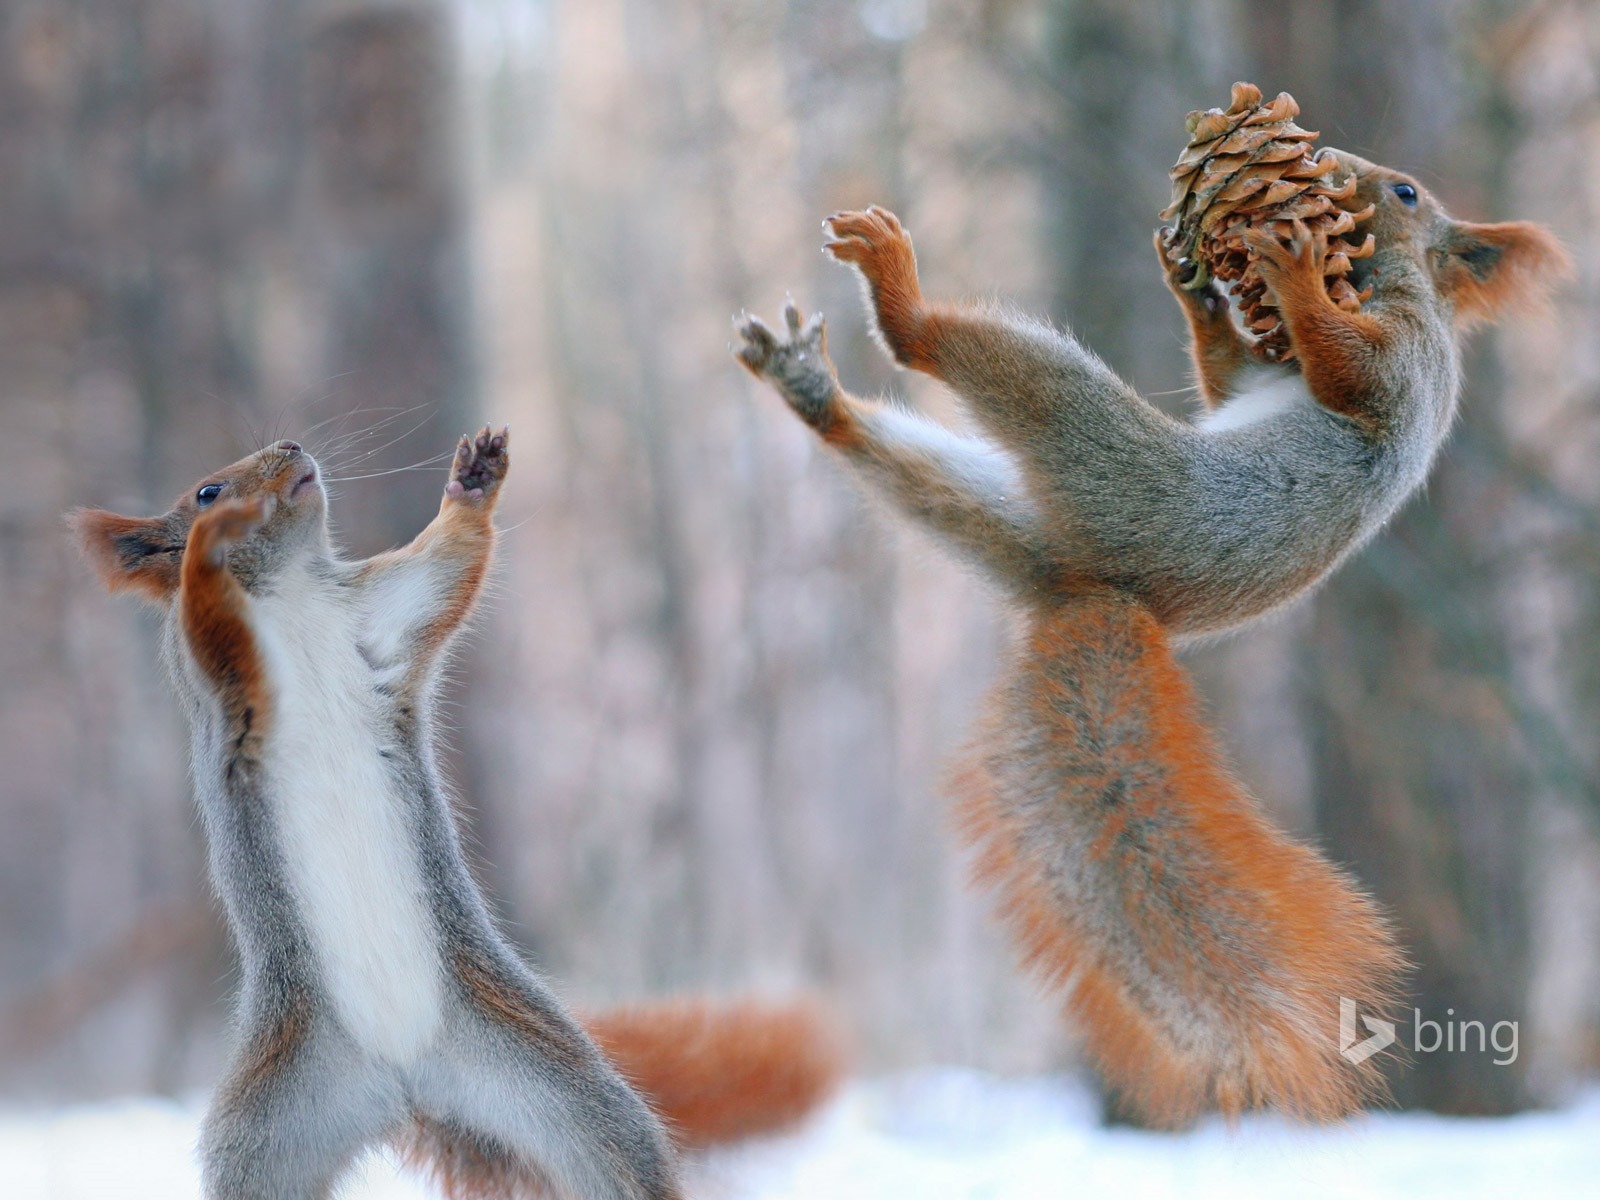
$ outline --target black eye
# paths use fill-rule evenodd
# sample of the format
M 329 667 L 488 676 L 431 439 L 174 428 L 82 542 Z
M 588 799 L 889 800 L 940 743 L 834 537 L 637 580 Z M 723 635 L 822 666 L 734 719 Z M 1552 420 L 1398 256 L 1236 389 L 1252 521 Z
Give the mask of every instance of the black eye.
M 218 498 L 224 488 L 222 484 L 208 484 L 200 488 L 196 494 L 197 504 L 202 508 L 208 506 Z
M 1392 190 L 1407 207 L 1415 207 L 1418 200 L 1418 193 L 1416 188 L 1409 184 L 1392 184 Z

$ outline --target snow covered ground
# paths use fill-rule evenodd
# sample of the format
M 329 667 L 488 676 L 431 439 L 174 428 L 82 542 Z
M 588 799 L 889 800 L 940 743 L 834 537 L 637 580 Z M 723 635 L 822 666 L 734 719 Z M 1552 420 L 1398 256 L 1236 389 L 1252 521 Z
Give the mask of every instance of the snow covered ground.
M 1005 1080 L 947 1068 L 855 1085 L 799 1135 L 725 1151 L 691 1166 L 690 1195 L 700 1200 L 1045 1200 L 1050 1197 L 1229 1198 L 1404 1200 L 1532 1197 L 1544 1200 L 1600 1196 L 1600 1087 L 1591 1088 L 1564 1110 L 1494 1120 L 1382 1114 L 1334 1131 L 1296 1128 L 1269 1118 L 1250 1119 L 1232 1131 L 1217 1123 L 1177 1136 L 1098 1127 L 1090 1097 L 1070 1080 Z M 55 1111 L 0 1114 L 0 1195 L 7 1200 L 185 1200 L 198 1194 L 192 1150 L 200 1107 L 150 1099 Z M 376 1155 L 341 1191 L 341 1200 L 425 1200 L 427 1190 Z

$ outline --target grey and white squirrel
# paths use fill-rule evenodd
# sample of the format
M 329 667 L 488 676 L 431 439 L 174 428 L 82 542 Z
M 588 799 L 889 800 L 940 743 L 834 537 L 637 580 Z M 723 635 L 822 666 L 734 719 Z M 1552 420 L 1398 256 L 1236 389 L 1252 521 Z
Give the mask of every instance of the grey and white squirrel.
M 81 544 L 111 591 L 135 594 L 165 610 L 163 653 L 192 729 L 192 775 L 208 836 L 211 870 L 242 960 L 237 1049 L 204 1123 L 200 1155 L 209 1200 L 323 1198 L 362 1148 L 385 1140 L 401 1147 L 455 1196 L 678 1197 L 675 1146 L 721 1142 L 784 1125 L 816 1105 L 836 1083 L 842 1063 L 826 1018 L 811 1006 L 679 1001 L 573 1019 L 501 936 L 465 863 L 435 755 L 434 703 L 445 657 L 481 593 L 494 542 L 492 516 L 509 463 L 508 429 L 460 439 L 438 515 L 408 546 L 360 562 L 339 558 L 328 541 L 327 506 L 317 463 L 294 441 L 281 441 L 204 478 L 162 516 L 137 518 L 81 509 L 71 517 Z
M 1305 594 L 1378 530 L 1422 484 L 1458 408 L 1462 331 L 1537 296 L 1568 264 L 1557 241 L 1536 225 L 1458 223 L 1415 179 L 1339 152 L 1362 205 L 1374 204 L 1375 255 L 1357 261 L 1351 283 L 1375 290 L 1361 313 L 1337 309 L 1323 283 L 1324 244 L 1300 222 L 1249 237 L 1299 360 L 1293 365 L 1258 361 L 1217 283 L 1185 291 L 1192 265 L 1161 260 L 1188 317 L 1204 412 L 1188 423 L 1155 409 L 1068 334 L 1001 308 L 931 304 L 922 297 L 911 240 L 893 214 L 878 208 L 832 216 L 827 251 L 859 271 L 882 343 L 897 363 L 939 378 L 959 394 L 983 436 L 962 436 L 902 408 L 846 395 L 827 356 L 823 320 L 788 305 L 784 333 L 744 316 L 738 359 L 772 386 L 866 486 L 978 567 L 1012 599 L 1024 626 L 957 780 L 959 819 L 1027 961 L 1063 998 L 1107 1082 L 1152 1119 L 1178 1123 L 1200 1109 L 1271 1105 L 1317 1120 L 1340 1117 L 1379 1090 L 1378 1063 L 1340 1055 L 1340 998 L 1372 1014 L 1393 1000 L 1403 960 L 1377 906 L 1319 853 L 1276 829 L 1227 769 L 1172 644 L 1233 629 Z

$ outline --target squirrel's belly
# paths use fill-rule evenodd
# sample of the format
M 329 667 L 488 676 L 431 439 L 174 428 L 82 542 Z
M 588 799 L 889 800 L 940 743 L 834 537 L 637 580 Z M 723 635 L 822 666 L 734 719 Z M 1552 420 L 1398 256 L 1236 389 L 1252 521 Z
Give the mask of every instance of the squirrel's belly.
M 316 957 L 319 974 L 336 1013 L 354 1039 L 371 1052 L 398 1063 L 414 1061 L 436 1038 L 444 1010 L 444 968 L 404 800 L 396 795 L 380 749 L 377 716 L 363 700 L 369 693 L 358 662 L 341 663 L 342 655 L 322 653 L 303 659 L 293 651 L 273 663 L 281 696 L 266 756 L 283 861 Z M 336 677 L 352 671 L 349 681 Z

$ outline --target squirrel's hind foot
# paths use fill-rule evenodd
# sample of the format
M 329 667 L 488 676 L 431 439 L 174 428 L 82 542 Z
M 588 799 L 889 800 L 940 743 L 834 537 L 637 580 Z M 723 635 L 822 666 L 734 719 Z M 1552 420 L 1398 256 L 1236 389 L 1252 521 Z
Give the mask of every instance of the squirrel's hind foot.
M 756 316 L 746 313 L 736 320 L 742 343 L 735 355 L 751 373 L 772 383 L 798 415 L 814 428 L 824 432 L 836 413 L 839 388 L 836 373 L 826 351 L 826 325 L 820 311 L 807 320 L 792 300 L 785 304 L 784 314 L 787 336 L 782 338 Z
M 871 283 L 876 284 L 893 276 L 903 279 L 908 276 L 913 288 L 918 292 L 914 251 L 910 237 L 895 214 L 879 206 L 872 206 L 863 211 L 843 211 L 828 217 L 823 225 L 833 239 L 824 244 L 824 250 L 839 261 L 856 265 Z
M 927 314 L 920 286 L 912 239 L 894 214 L 876 205 L 864 211 L 841 212 L 829 217 L 823 226 L 832 237 L 822 248 L 836 260 L 854 267 L 865 281 L 882 341 L 897 364 L 919 370 L 934 371 L 936 348 L 925 324 Z

